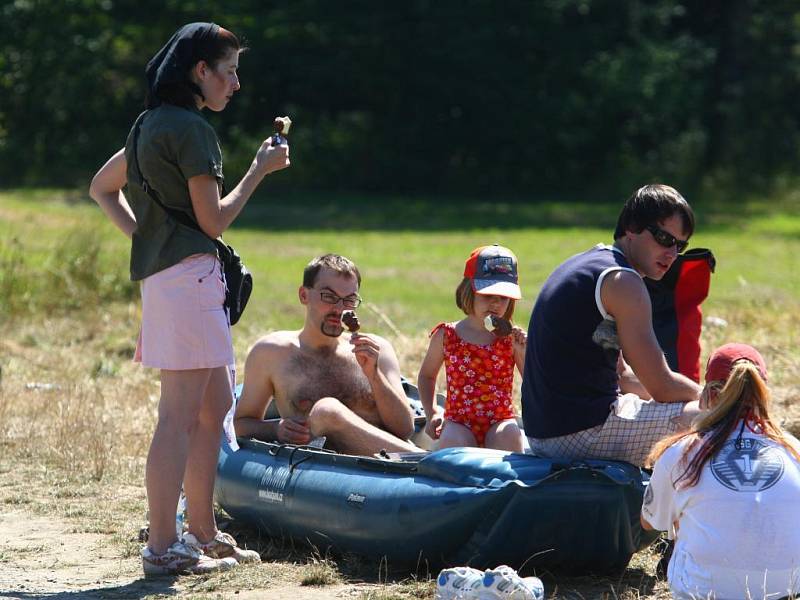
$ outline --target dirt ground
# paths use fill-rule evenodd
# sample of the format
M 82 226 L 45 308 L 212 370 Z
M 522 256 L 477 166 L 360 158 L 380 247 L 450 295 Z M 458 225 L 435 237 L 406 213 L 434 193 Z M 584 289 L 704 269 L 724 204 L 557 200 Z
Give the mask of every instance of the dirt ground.
M 104 592 L 128 590 L 132 594 L 146 591 L 146 584 L 142 583 L 133 560 L 123 560 L 117 557 L 117 552 L 105 543 L 105 535 L 74 532 L 72 524 L 56 518 L 35 516 L 26 511 L 17 509 L 0 515 L 0 529 L 4 533 L 0 540 L 0 555 L 3 565 L 0 575 L 0 589 L 5 597 L 25 598 L 46 596 L 53 597 L 109 597 Z
M 209 582 L 208 578 L 198 577 L 143 579 L 138 557 L 120 558 L 118 549 L 108 539 L 108 535 L 75 532 L 73 522 L 52 517 L 36 516 L 25 510 L 15 509 L 0 515 L 0 597 L 19 599 L 47 598 L 57 600 L 127 598 L 141 598 L 145 596 L 194 596 L 232 598 L 243 600 L 268 597 L 275 600 L 319 600 L 327 598 L 348 598 L 362 596 L 379 587 L 373 584 L 334 584 L 323 586 L 304 586 L 284 574 L 275 579 L 274 585 L 252 590 L 226 590 L 222 581 L 211 594 L 195 589 Z M 272 566 L 268 563 L 257 566 L 242 567 L 251 570 L 269 570 Z

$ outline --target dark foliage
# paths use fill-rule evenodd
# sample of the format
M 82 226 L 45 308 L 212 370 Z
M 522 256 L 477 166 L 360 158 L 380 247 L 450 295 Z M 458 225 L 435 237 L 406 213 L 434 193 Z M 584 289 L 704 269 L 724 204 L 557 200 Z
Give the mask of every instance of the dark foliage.
M 242 89 L 225 113 L 208 115 L 220 133 L 229 180 L 238 180 L 277 114 L 292 115 L 293 169 L 274 182 L 291 188 L 463 194 L 612 190 L 620 197 L 640 182 L 658 180 L 691 187 L 709 175 L 731 188 L 764 184 L 777 174 L 795 171 L 800 143 L 800 7 L 791 0 L 618 1 L 614 0 L 413 0 L 379 3 L 362 0 L 225 1 L 15 0 L 0 7 L 0 185 L 84 184 L 106 157 L 120 147 L 144 100 L 144 64 L 180 24 L 197 20 L 214 20 L 244 38 L 250 49 L 241 59 Z

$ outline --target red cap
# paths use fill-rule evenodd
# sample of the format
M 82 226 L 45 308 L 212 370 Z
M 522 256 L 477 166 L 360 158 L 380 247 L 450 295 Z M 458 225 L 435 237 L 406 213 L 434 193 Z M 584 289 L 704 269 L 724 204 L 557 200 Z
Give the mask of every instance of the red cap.
M 764 381 L 767 381 L 767 369 L 764 359 L 756 349 L 746 344 L 736 343 L 730 343 L 722 346 L 715 350 L 709 360 L 706 368 L 705 379 L 706 383 L 713 381 L 726 381 L 735 363 L 741 360 L 745 360 L 755 365 Z
M 503 296 L 516 300 L 521 299 L 521 293 L 518 283 L 517 259 L 513 252 L 507 248 L 496 244 L 489 246 L 482 246 L 474 249 L 465 263 L 464 276 L 472 280 L 472 289 L 478 294 Z

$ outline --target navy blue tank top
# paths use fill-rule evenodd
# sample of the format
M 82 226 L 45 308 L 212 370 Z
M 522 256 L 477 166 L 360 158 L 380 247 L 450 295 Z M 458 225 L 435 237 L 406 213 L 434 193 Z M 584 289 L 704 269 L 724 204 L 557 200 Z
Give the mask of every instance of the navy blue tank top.
M 610 407 L 619 394 L 617 367 L 619 352 L 615 323 L 602 306 L 600 295 L 602 280 L 611 271 L 632 270 L 622 252 L 610 246 L 600 244 L 585 252 L 574 256 L 563 263 L 549 276 L 537 298 L 529 325 L 522 388 L 522 413 L 526 435 L 536 438 L 550 438 L 577 432 L 602 424 L 608 416 Z

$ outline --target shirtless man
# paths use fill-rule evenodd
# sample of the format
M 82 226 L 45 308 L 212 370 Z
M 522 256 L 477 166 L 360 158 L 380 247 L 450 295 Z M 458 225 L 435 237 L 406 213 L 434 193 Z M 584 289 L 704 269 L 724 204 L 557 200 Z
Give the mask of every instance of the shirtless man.
M 328 254 L 314 259 L 304 269 L 303 284 L 298 291 L 300 301 L 306 308 L 305 322 L 301 331 L 277 331 L 264 336 L 251 349 L 246 360 L 243 390 L 236 411 L 234 422 L 237 435 L 295 444 L 308 444 L 313 437 L 325 436 L 329 447 L 346 454 L 368 455 L 384 450 L 396 452 L 419 451 L 407 440 L 413 432 L 413 416 L 402 387 L 397 356 L 388 341 L 375 335 L 359 333 L 343 335 L 342 312 L 359 307 L 360 272 L 350 260 L 338 255 Z M 263 418 L 271 398 L 276 402 L 280 418 L 267 420 Z

